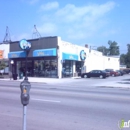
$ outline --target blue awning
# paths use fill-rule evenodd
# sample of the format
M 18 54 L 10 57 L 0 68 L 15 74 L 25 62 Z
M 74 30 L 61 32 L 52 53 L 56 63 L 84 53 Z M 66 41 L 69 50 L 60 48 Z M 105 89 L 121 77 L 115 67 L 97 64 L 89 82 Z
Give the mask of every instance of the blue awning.
M 44 49 L 34 50 L 33 53 L 33 57 L 37 57 L 50 56 L 56 56 L 57 55 L 56 50 L 56 48 L 51 48 L 49 49 Z
M 62 60 L 77 60 L 78 62 L 78 55 L 65 53 L 62 53 Z
M 8 53 L 8 58 L 22 58 L 26 57 L 26 52 L 22 51 L 15 51 L 17 52 L 12 52 Z

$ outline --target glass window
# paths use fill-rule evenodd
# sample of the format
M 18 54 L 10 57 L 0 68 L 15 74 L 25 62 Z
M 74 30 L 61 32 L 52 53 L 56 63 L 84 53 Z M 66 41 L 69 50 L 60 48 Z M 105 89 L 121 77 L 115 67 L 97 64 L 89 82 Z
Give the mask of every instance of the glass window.
M 67 60 L 63 62 L 62 69 L 62 77 L 72 77 L 73 75 L 73 61 L 72 61 Z
M 25 76 L 26 66 L 26 61 L 17 61 L 17 62 L 16 66 L 17 64 L 16 69 L 16 73 L 18 74 L 23 73 L 23 76 Z M 33 71 L 32 60 L 28 60 L 27 63 L 27 75 L 29 76 L 33 76 Z
M 31 77 L 34 77 L 32 76 L 37 77 L 57 77 L 57 65 L 58 67 L 57 62 L 57 60 L 28 60 L 27 63 L 27 75 Z M 21 71 L 23 74 L 24 77 L 25 75 L 25 71 L 26 67 L 25 69 L 26 65 L 26 61 L 17 61 L 17 68 L 16 66 L 17 70 L 16 69 L 18 75 Z
M 39 77 L 57 77 L 57 60 L 35 60 L 34 63 L 34 76 Z

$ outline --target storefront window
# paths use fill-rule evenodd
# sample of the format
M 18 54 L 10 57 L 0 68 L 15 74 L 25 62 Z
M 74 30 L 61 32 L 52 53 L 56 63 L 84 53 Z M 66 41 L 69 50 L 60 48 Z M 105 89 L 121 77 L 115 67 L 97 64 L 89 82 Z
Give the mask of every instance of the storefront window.
M 23 76 L 25 76 L 25 73 L 26 69 L 25 71 L 26 67 L 26 61 L 17 61 L 17 68 L 16 66 L 17 70 L 17 74 L 22 73 L 23 73 Z M 27 75 L 31 77 L 33 76 L 33 71 L 32 60 L 28 60 L 27 63 Z
M 37 77 L 57 77 L 57 61 L 55 60 L 35 60 L 34 63 L 34 76 Z
M 62 77 L 72 77 L 73 75 L 73 61 L 67 60 L 66 59 L 63 63 L 62 70 Z
M 28 77 L 56 77 L 57 79 L 57 60 L 28 60 L 27 63 L 27 73 Z M 17 62 L 16 66 L 17 64 L 16 70 L 17 74 L 20 74 L 22 71 L 24 77 L 25 75 L 25 71 L 26 67 L 25 69 L 26 65 L 26 61 L 17 61 L 16 64 Z
M 36 77 L 40 77 L 42 74 L 42 69 L 43 71 L 42 67 L 43 69 L 42 65 L 42 61 L 38 60 L 35 60 L 34 63 L 34 67 L 33 72 L 34 70 L 34 76 Z

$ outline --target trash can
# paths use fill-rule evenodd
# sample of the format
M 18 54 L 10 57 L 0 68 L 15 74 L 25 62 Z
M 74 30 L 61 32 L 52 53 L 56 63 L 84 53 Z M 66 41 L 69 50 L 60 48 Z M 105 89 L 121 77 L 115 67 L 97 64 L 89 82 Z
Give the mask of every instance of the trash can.
M 21 71 L 19 74 L 19 79 L 23 79 L 23 73 Z
M 13 74 L 13 80 L 17 80 L 17 76 L 19 76 L 17 74 Z

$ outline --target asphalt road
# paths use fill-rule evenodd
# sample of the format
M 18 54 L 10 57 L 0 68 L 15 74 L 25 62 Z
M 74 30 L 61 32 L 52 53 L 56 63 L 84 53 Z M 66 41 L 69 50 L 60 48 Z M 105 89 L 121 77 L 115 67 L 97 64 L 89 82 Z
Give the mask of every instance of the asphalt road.
M 102 79 L 97 80 L 91 79 L 86 83 L 86 79 L 78 79 L 71 82 L 63 83 L 58 84 L 58 83 L 53 84 L 37 83 L 31 83 L 32 87 L 30 92 L 31 96 L 29 105 L 27 107 L 27 130 L 119 130 L 118 126 L 118 122 L 120 122 L 122 118 L 126 121 L 130 120 L 130 89 L 126 88 L 114 88 L 95 86 L 91 84 L 99 84 L 102 80 L 104 83 L 110 81 Z M 20 88 L 19 86 L 20 82 L 0 81 L 0 130 L 22 130 L 23 111 L 23 107 L 20 101 Z M 110 78 L 110 80 L 114 80 L 114 78 Z M 118 77 L 119 79 L 122 77 Z

